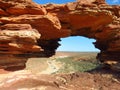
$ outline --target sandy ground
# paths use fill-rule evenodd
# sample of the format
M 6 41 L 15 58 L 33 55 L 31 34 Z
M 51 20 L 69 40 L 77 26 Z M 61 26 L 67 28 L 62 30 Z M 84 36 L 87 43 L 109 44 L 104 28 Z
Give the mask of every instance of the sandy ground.
M 84 73 L 79 72 L 66 74 L 52 74 L 58 71 L 62 66 L 63 68 L 63 64 L 59 62 L 56 62 L 55 60 L 56 56 L 52 57 L 48 60 L 47 58 L 33 58 L 29 59 L 27 63 L 27 67 L 23 70 L 15 71 L 14 72 L 6 71 L 2 69 L 0 69 L 0 90 L 120 90 L 120 72 L 115 72 L 108 69 L 98 69 L 88 72 L 82 72 Z M 66 55 L 65 53 L 62 55 L 66 56 L 71 54 L 71 53 Z M 60 55 L 57 55 L 61 57 L 61 53 Z
M 28 60 L 26 69 L 24 70 L 27 70 L 31 72 L 31 73 L 44 74 L 51 74 L 56 72 L 61 68 L 63 64 L 59 62 L 58 62 L 53 58 L 55 57 L 52 57 L 48 59 L 46 58 L 38 59 L 40 58 L 32 58 Z

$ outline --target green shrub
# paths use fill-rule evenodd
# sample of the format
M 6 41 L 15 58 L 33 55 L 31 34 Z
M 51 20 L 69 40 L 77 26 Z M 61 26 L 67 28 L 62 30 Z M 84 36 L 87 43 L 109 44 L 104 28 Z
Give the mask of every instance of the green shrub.
M 64 73 L 77 72 L 83 72 L 88 71 L 94 69 L 99 66 L 99 65 L 96 60 L 91 60 L 83 61 L 85 60 L 76 61 L 75 62 L 74 57 L 68 57 L 64 58 L 57 58 L 57 61 L 59 61 L 64 64 L 62 68 L 57 72 L 60 73 Z

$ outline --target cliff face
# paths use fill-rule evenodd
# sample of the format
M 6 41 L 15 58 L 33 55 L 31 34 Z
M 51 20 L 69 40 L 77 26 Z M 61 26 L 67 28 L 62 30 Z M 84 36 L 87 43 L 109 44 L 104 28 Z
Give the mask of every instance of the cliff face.
M 32 2 L 31 0 L 13 0 L 5 1 L 7 0 L 4 0 L 0 1 L 0 55 L 1 61 L 0 59 L 0 64 L 2 68 L 8 68 L 16 66 L 25 66 L 25 63 L 28 57 L 46 57 L 50 56 L 54 54 L 56 49 L 59 45 L 58 40 L 59 42 L 60 38 L 71 36 L 83 36 L 96 39 L 96 42 L 94 43 L 95 47 L 101 50 L 97 57 L 101 62 L 110 66 L 111 66 L 111 68 L 116 70 L 120 70 L 120 55 L 119 57 L 120 49 L 120 6 L 116 5 L 111 6 L 106 4 L 104 0 L 78 0 L 75 2 L 64 4 L 50 4 L 42 5 L 42 6 Z

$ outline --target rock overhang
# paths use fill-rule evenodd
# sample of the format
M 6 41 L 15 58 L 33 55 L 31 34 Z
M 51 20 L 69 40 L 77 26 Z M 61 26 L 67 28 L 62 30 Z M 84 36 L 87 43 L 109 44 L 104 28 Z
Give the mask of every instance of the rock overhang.
M 120 6 L 118 5 L 109 6 L 111 5 L 106 4 L 104 0 L 77 0 L 77 2 L 75 2 L 64 4 L 52 4 L 40 5 L 35 3 L 30 0 L 13 0 L 5 1 L 7 0 L 4 0 L 0 1 L 0 38 L 1 36 L 0 43 L 0 50 L 1 54 L 5 54 L 4 57 L 9 56 L 13 58 L 15 56 L 15 60 L 12 61 L 8 59 L 8 63 L 12 64 L 7 67 L 12 67 L 16 64 L 22 63 L 22 59 L 21 58 L 21 62 L 17 59 L 16 58 L 25 57 L 27 61 L 28 56 L 29 57 L 34 57 L 33 53 L 34 54 L 38 54 L 34 56 L 38 56 L 40 57 L 44 56 L 45 57 L 50 56 L 54 54 L 56 49 L 59 45 L 58 41 L 59 41 L 60 38 L 72 36 L 83 36 L 96 39 L 95 46 L 97 48 L 101 50 L 100 54 L 98 54 L 98 59 L 102 62 L 106 64 L 106 62 L 111 62 L 107 64 L 112 65 L 114 64 L 112 62 L 116 62 L 118 64 L 120 59 L 119 55 L 120 51 L 120 43 L 119 45 L 120 39 Z M 6 61 L 3 61 L 5 67 L 6 65 L 7 68 Z M 24 66 L 25 60 L 23 60 L 23 64 L 20 64 Z

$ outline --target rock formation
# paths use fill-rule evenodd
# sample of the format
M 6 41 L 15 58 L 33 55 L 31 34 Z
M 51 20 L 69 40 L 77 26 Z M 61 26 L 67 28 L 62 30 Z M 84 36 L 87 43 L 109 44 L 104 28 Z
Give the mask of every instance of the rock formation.
M 110 75 L 108 77 L 108 73 L 106 76 L 105 73 L 101 75 L 102 74 L 98 74 L 82 73 L 65 74 L 54 75 L 56 74 L 49 75 L 45 74 L 33 74 L 26 72 L 20 71 L 22 72 L 16 71 L 18 73 L 15 73 L 15 72 L 11 74 L 10 73 L 7 75 L 5 75 L 1 78 L 0 76 L 0 89 L 3 90 L 101 90 L 99 89 L 106 90 L 119 90 L 120 82 L 114 76 Z M 116 73 L 115 75 L 117 76 Z
M 111 66 L 111 68 L 116 70 L 120 70 L 120 55 L 119 57 L 120 51 L 120 6 L 118 5 L 110 5 L 106 4 L 104 0 L 78 0 L 75 2 L 64 4 L 51 4 L 41 5 L 34 3 L 30 0 L 13 0 L 5 1 L 7 0 L 4 0 L 0 1 L 0 59 L 1 57 L 0 62 L 1 68 L 10 69 L 8 68 L 16 67 L 25 66 L 25 63 L 29 57 L 46 57 L 50 56 L 54 54 L 56 49 L 59 45 L 58 40 L 59 42 L 60 38 L 72 36 L 82 36 L 96 39 L 95 46 L 97 48 L 101 50 L 97 57 L 99 61 L 106 65 Z

